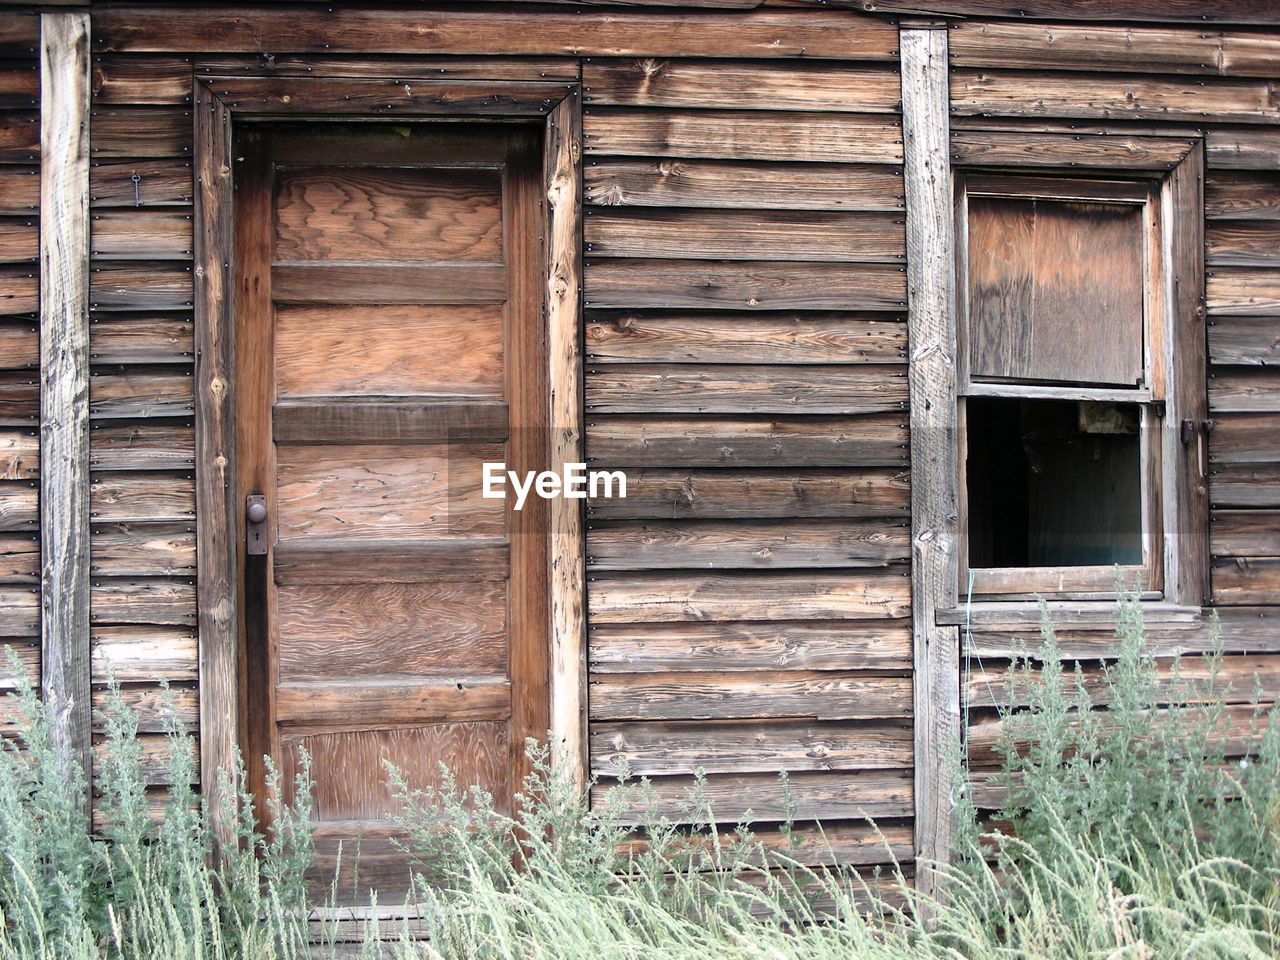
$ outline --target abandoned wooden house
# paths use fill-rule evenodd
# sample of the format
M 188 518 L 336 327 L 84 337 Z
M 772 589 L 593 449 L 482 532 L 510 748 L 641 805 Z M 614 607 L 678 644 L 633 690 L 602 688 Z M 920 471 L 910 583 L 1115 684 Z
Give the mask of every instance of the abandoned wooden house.
M 547 734 L 598 799 L 624 763 L 675 809 L 700 769 L 726 823 L 750 813 L 767 842 L 786 811 L 778 773 L 788 771 L 793 802 L 806 855 L 867 871 L 888 857 L 871 817 L 901 861 L 945 857 L 954 801 L 948 758 L 962 749 L 976 800 L 989 808 L 1006 665 L 1016 642 L 1035 644 L 1042 597 L 1089 682 L 1115 652 L 1116 574 L 1139 589 L 1155 654 L 1203 650 L 1220 616 L 1236 754 L 1249 748 L 1248 699 L 1280 688 L 1280 12 L 1271 0 L 627 0 L 570 3 L 162 2 L 8 4 L 0 13 L 0 635 L 57 710 L 60 744 L 92 777 L 108 678 L 141 714 L 148 768 L 163 781 L 162 680 L 189 728 L 206 795 L 240 749 L 259 790 L 267 754 L 287 773 L 310 751 L 322 868 L 340 842 L 363 838 L 366 875 L 390 884 L 400 868 L 386 845 L 394 800 L 382 761 L 427 784 L 441 763 L 506 799 L 527 769 L 522 740 Z M 489 498 L 480 474 L 496 462 L 520 476 L 575 464 L 626 475 L 626 496 Z

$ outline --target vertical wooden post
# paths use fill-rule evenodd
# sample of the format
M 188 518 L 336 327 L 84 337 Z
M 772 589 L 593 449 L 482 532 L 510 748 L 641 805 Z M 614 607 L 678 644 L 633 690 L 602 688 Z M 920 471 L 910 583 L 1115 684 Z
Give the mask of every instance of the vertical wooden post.
M 552 469 L 562 469 L 565 463 L 584 461 L 581 423 L 583 404 L 580 243 L 581 220 L 580 131 L 580 98 L 577 88 L 549 114 L 544 161 L 547 200 L 546 301 L 548 336 Z M 586 727 L 586 665 L 583 526 L 579 501 L 556 497 L 550 503 L 551 645 L 551 744 L 572 766 L 577 786 L 585 789 L 588 767 Z
M 41 84 L 40 317 L 41 401 L 40 481 L 42 694 L 55 713 L 54 736 L 68 769 L 81 768 L 87 781 L 91 774 L 90 592 L 89 569 L 89 336 L 88 313 L 89 243 L 89 16 L 87 12 L 46 13 L 41 16 Z
M 911 428 L 912 580 L 915 752 L 915 844 L 918 887 L 929 895 L 937 893 L 938 875 L 928 864 L 948 858 L 952 832 L 951 761 L 960 744 L 958 628 L 937 625 L 936 610 L 957 603 L 956 565 L 958 454 L 956 447 L 956 345 L 953 194 L 949 154 L 948 89 L 948 48 L 946 28 L 905 26 L 900 33 L 905 169 Z

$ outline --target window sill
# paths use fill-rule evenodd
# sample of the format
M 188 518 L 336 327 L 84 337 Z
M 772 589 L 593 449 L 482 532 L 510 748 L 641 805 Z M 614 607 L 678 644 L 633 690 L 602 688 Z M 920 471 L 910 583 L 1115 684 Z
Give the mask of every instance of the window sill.
M 1042 605 L 1039 601 L 998 601 L 985 600 L 938 610 L 935 619 L 939 626 L 1006 626 L 1020 628 L 1037 626 L 1041 621 Z M 1053 600 L 1043 603 L 1055 625 L 1084 625 L 1113 626 L 1117 618 L 1115 599 L 1082 601 Z M 1198 625 L 1206 620 L 1206 611 L 1202 607 L 1173 604 L 1162 600 L 1142 600 L 1141 606 L 1145 624 L 1151 625 Z

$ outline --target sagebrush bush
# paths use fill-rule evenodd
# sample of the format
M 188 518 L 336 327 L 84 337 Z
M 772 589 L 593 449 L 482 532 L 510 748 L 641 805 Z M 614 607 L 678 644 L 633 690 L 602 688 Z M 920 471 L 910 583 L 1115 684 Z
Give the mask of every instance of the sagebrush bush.
M 480 790 L 461 788 L 444 771 L 440 790 L 412 791 L 397 776 L 405 849 L 415 866 L 413 923 L 369 924 L 361 955 L 486 960 L 585 960 L 635 958 L 778 960 L 965 960 L 1280 956 L 1280 726 L 1261 707 L 1253 712 L 1256 749 L 1247 761 L 1226 761 L 1219 650 L 1206 658 L 1196 682 L 1159 677 L 1144 644 L 1140 605 L 1129 597 L 1120 603 L 1118 657 L 1093 686 L 1108 709 L 1096 709 L 1080 668 L 1066 665 L 1047 617 L 1040 648 L 1016 661 L 1007 680 L 1029 706 L 1005 709 L 1000 832 L 983 832 L 957 760 L 957 847 L 952 865 L 941 866 L 946 900 L 928 900 L 912 892 L 893 865 L 868 882 L 851 870 L 804 866 L 793 849 L 765 849 L 746 824 L 719 826 L 696 781 L 684 812 L 660 816 L 656 801 L 638 818 L 617 795 L 589 808 L 562 763 L 533 745 L 534 770 L 508 813 Z M 295 806 L 272 805 L 273 829 L 266 837 L 254 824 L 252 798 L 228 788 L 223 820 L 236 825 L 238 844 L 213 866 L 209 813 L 189 785 L 196 779 L 187 732 L 172 719 L 164 817 L 152 823 L 134 717 L 114 695 L 104 718 L 107 746 L 97 785 L 102 832 L 90 835 L 83 782 L 57 759 L 46 711 L 24 687 L 22 735 L 0 755 L 0 960 L 296 958 L 336 954 L 331 928 L 308 922 L 316 906 L 302 880 L 313 859 L 306 769 L 295 784 Z M 644 780 L 628 785 L 644 808 L 648 787 Z

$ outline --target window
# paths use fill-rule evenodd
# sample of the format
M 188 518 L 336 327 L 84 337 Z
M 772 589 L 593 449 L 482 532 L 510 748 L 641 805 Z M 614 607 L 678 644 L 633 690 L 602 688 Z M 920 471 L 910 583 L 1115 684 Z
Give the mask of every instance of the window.
M 1204 346 L 1183 345 L 1173 305 L 1167 219 L 1176 216 L 1200 217 L 1200 209 L 1180 211 L 1165 201 L 1163 177 L 1105 178 L 969 173 L 957 179 L 958 286 L 956 416 L 959 471 L 959 590 L 984 599 L 1024 599 L 1034 595 L 1088 599 L 1114 594 L 1117 567 L 1127 584 L 1139 583 L 1148 597 L 1164 597 L 1168 557 L 1182 545 L 1179 497 L 1166 488 L 1183 483 L 1171 454 L 1169 414 L 1174 352 L 1185 349 L 1202 358 Z M 1179 430 L 1174 444 L 1196 440 Z

